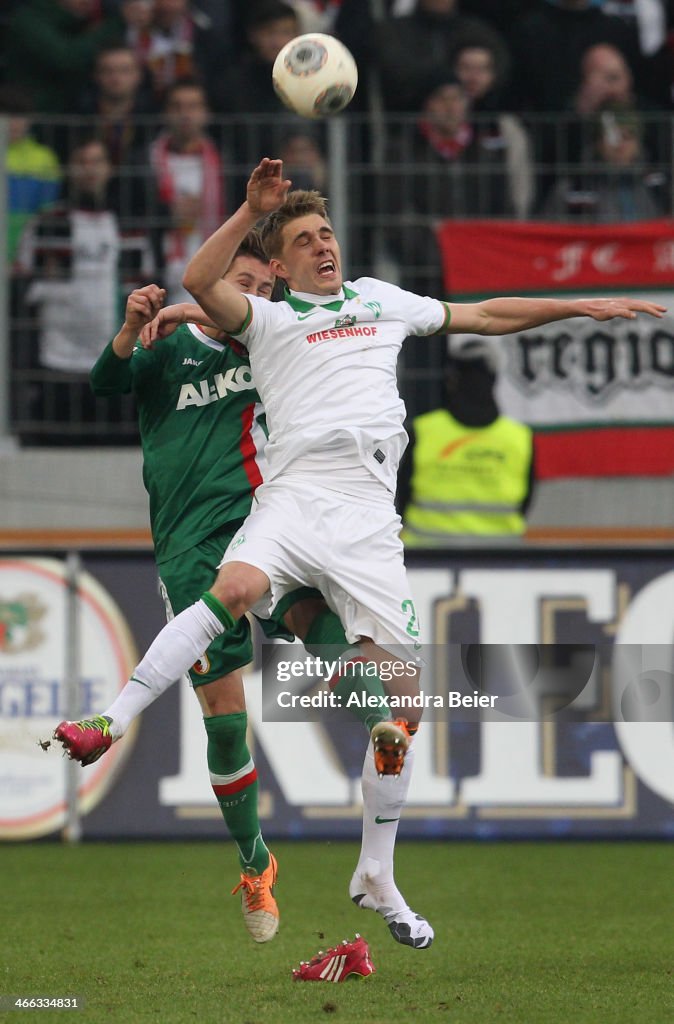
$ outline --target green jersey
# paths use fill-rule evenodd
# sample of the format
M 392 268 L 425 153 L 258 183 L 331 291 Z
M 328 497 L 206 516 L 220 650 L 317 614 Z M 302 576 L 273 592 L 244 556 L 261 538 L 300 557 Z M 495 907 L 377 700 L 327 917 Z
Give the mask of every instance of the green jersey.
M 91 371 L 91 384 L 97 396 L 132 392 L 136 398 L 144 460 L 143 479 L 150 498 L 150 516 L 157 563 L 181 554 L 224 525 L 245 518 L 250 510 L 253 493 L 262 480 L 263 451 L 266 440 L 266 422 L 253 382 L 246 350 L 231 338 L 222 343 L 208 337 L 195 325 L 183 325 L 149 351 L 137 345 L 130 359 L 120 359 L 108 344 Z

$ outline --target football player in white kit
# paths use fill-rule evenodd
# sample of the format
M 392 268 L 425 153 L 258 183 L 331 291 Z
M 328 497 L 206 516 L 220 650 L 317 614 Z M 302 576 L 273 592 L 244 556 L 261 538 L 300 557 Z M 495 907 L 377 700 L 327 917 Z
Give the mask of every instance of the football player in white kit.
M 420 630 L 404 567 L 399 520 L 393 502 L 398 464 L 407 441 L 403 425 L 405 411 L 396 386 L 396 360 L 404 338 L 450 332 L 501 335 L 580 315 L 602 321 L 617 317 L 633 319 L 640 311 L 660 318 L 666 308 L 650 302 L 620 298 L 575 300 L 499 298 L 472 304 L 457 304 L 421 297 L 372 278 L 343 282 L 339 247 L 326 213 L 325 200 L 315 192 L 290 192 L 291 181 L 283 178 L 281 161 L 264 158 L 250 175 L 245 203 L 204 244 L 186 268 L 184 283 L 213 321 L 248 348 L 253 376 L 266 411 L 270 431 L 266 481 L 256 492 L 252 513 L 227 547 L 212 589 L 163 628 L 132 676 L 147 687 L 160 686 L 189 668 L 217 635 L 230 628 L 249 608 L 264 616 L 290 588 L 316 586 L 342 621 L 349 642 L 357 642 L 376 662 L 388 651 L 410 663 L 418 660 Z M 407 752 L 397 774 L 378 776 L 370 743 L 362 777 L 364 806 L 362 850 L 349 889 L 357 905 L 381 913 L 398 942 L 425 949 L 434 938 L 430 924 L 410 909 L 393 881 L 393 855 L 398 822 L 410 783 L 414 751 L 410 740 L 417 722 L 391 726 L 401 729 L 400 747 Z M 242 239 L 263 216 L 262 239 L 273 272 L 286 283 L 285 300 L 277 303 L 241 293 L 221 278 Z M 418 672 L 410 672 L 389 687 L 393 693 L 418 691 Z

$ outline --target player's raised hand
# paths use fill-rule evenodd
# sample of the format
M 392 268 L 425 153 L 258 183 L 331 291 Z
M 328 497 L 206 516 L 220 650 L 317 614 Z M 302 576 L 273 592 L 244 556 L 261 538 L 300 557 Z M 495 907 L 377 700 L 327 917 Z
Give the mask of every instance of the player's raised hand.
M 617 317 L 628 319 L 635 319 L 639 313 L 644 313 L 661 319 L 667 310 L 666 306 L 647 301 L 619 297 L 617 298 L 591 299 L 576 300 L 580 311 L 580 315 L 588 316 L 597 321 L 605 321 Z
M 261 217 L 279 208 L 285 200 L 292 183 L 289 179 L 283 179 L 283 164 L 282 160 L 264 157 L 253 171 L 247 185 L 247 203 L 251 211 L 256 215 Z
M 131 292 L 127 300 L 125 316 L 125 322 L 128 327 L 138 332 L 157 315 L 163 304 L 166 294 L 165 290 L 156 285 L 152 284 Z
M 186 322 L 186 318 L 184 304 L 174 304 L 158 309 L 154 317 L 142 327 L 139 336 L 143 348 L 152 349 L 157 341 L 166 337 L 174 332 L 179 325 Z

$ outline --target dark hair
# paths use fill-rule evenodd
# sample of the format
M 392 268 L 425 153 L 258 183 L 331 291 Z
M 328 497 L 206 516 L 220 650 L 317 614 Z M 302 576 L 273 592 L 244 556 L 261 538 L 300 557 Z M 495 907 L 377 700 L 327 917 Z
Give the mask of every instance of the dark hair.
M 315 190 L 295 190 L 290 192 L 282 206 L 270 214 L 262 224 L 260 230 L 261 241 L 268 259 L 277 258 L 280 254 L 282 246 L 282 231 L 286 224 L 300 217 L 316 213 L 330 223 L 327 212 L 327 199 Z
M 99 146 L 104 152 L 107 159 L 111 162 L 111 157 L 109 148 L 104 139 L 98 136 L 90 134 L 84 135 L 76 135 L 68 152 L 67 161 L 70 162 L 74 154 L 92 145 Z
M 206 88 L 203 81 L 199 78 L 195 76 L 186 76 L 178 79 L 171 83 L 166 90 L 163 100 L 163 107 L 166 109 L 174 94 L 179 91 L 186 88 L 197 89 L 202 92 L 206 104 L 208 104 L 208 98 Z
M 292 18 L 299 24 L 297 13 L 291 5 L 280 0 L 262 0 L 249 6 L 248 12 L 244 16 L 244 25 L 246 32 L 265 24 L 285 18 Z
M 462 94 L 466 96 L 466 90 L 464 85 L 454 72 L 450 70 L 437 69 L 425 75 L 419 82 L 417 97 L 417 106 L 421 107 L 440 89 L 447 86 L 453 87 L 459 89 Z
M 135 49 L 121 38 L 116 41 L 110 41 L 102 45 L 96 50 L 95 57 L 95 64 L 97 65 L 101 57 L 106 56 L 111 53 L 124 52 L 131 54 L 140 69 L 141 64 Z
M 253 228 L 243 240 L 237 249 L 232 261 L 232 264 L 238 257 L 247 256 L 257 259 L 266 264 L 268 263 L 268 258 L 263 247 L 259 230 Z

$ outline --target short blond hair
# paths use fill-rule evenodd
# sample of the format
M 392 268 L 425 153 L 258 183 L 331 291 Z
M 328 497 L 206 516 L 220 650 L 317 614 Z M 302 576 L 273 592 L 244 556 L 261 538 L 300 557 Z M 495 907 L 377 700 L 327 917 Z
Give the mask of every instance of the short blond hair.
M 327 199 L 315 190 L 296 190 L 289 193 L 285 201 L 281 207 L 269 215 L 260 227 L 260 234 L 261 242 L 268 259 L 279 258 L 282 248 L 282 230 L 291 221 L 307 215 L 316 214 L 323 218 L 330 224 L 327 212 Z

